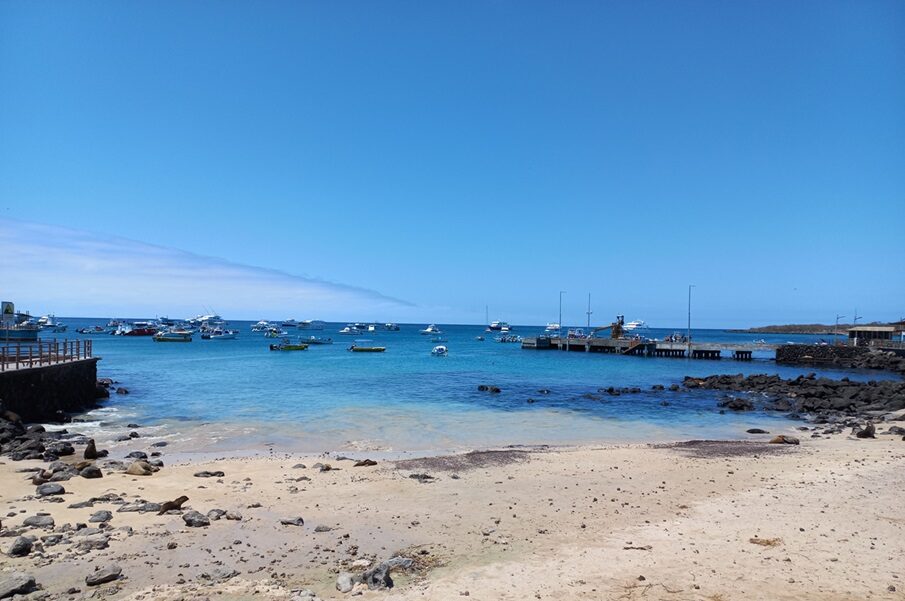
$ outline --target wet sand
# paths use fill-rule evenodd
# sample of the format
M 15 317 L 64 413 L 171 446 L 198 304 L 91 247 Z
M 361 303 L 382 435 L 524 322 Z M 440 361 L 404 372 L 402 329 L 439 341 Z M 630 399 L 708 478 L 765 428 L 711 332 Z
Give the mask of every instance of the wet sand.
M 358 573 L 395 555 L 414 559 L 413 569 L 393 571 L 394 589 L 363 592 L 362 597 L 400 599 L 901 599 L 905 590 L 905 520 L 901 512 L 905 477 L 905 441 L 888 435 L 865 441 L 842 435 L 831 439 L 803 439 L 800 446 L 739 442 L 564 448 L 523 448 L 390 462 L 362 468 L 332 455 L 294 455 L 263 451 L 254 456 L 196 460 L 184 455 L 155 474 L 142 477 L 110 472 L 100 479 L 74 478 L 64 483 L 63 503 L 33 497 L 36 488 L 16 470 L 39 463 L 3 461 L 0 465 L 0 507 L 4 529 L 19 529 L 24 518 L 44 511 L 54 517 L 56 533 L 66 524 L 86 523 L 93 511 L 112 511 L 109 548 L 84 552 L 65 542 L 17 559 L 4 555 L 14 538 L 0 537 L 0 582 L 12 569 L 33 575 L 51 599 L 111 598 L 116 599 L 301 599 L 294 591 L 308 588 L 324 600 L 349 597 L 335 589 L 338 572 Z M 131 503 L 139 498 L 157 503 L 188 495 L 184 510 L 226 510 L 241 514 L 241 520 L 216 519 L 205 527 L 189 528 L 180 515 L 116 511 L 123 505 L 101 501 L 88 508 L 70 509 L 69 504 L 112 493 Z M 112 562 L 122 568 L 123 579 L 93 588 L 85 585 L 85 576 Z M 199 470 L 223 470 L 224 477 L 195 478 Z M 22 533 L 45 537 L 52 531 L 25 527 Z M 302 517 L 305 525 L 282 525 L 279 519 Z M 321 472 L 316 462 L 339 468 Z M 77 534 L 63 533 L 64 540 L 78 541 Z

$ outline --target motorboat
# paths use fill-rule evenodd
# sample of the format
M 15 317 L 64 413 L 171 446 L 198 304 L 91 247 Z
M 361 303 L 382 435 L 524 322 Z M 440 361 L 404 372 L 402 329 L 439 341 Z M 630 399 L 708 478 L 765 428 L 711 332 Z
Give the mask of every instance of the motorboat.
M 448 348 L 443 345 L 438 345 L 433 348 L 431 352 L 431 356 L 448 356 Z
M 355 335 L 359 333 L 357 329 L 350 325 L 347 325 L 339 331 L 339 334 L 344 335 Z
M 510 328 L 508 324 L 506 324 L 501 327 L 500 332 L 505 334 L 510 332 Z
M 239 332 L 236 330 L 224 330 L 219 328 L 212 331 L 209 335 L 209 340 L 235 340 Z
M 509 329 L 509 324 L 505 322 L 501 321 L 493 321 L 487 326 L 487 331 L 502 331 L 504 327 Z
M 153 340 L 156 342 L 192 342 L 192 332 L 183 330 L 166 330 L 158 332 L 153 335 Z
M 172 327 L 176 325 L 175 321 L 166 316 L 162 317 L 158 317 L 156 321 L 160 325 L 168 327 Z
M 333 344 L 332 338 L 324 337 L 311 336 L 303 341 L 306 343 L 312 345 L 329 345 Z
M 559 323 L 551 322 L 546 325 L 545 333 L 557 333 L 560 331 L 561 327 Z
M 383 325 L 383 329 L 387 331 L 398 331 L 401 329 L 400 328 L 397 324 L 393 323 L 386 323 L 384 324 Z
M 275 327 L 271 327 L 265 332 L 264 336 L 268 338 L 278 338 L 286 336 L 288 332 Z
M 288 319 L 283 321 L 280 325 L 284 328 L 294 328 L 298 327 L 298 323 L 296 320 L 292 319 Z
M 295 343 L 291 342 L 289 338 L 284 338 L 279 344 L 270 344 L 268 348 L 272 351 L 302 351 L 307 350 L 309 345 L 306 343 L 301 342 L 301 340 Z
M 369 324 L 367 327 L 367 331 L 371 333 L 376 332 L 378 327 L 377 324 Z
M 56 333 L 61 333 L 66 331 L 68 326 L 56 320 L 56 315 L 50 314 L 39 317 L 35 324 L 42 330 L 47 330 Z
M 435 324 L 430 324 L 424 329 L 420 331 L 420 334 L 425 335 L 438 335 L 443 333 Z
M 151 322 L 136 321 L 130 324 L 128 323 L 121 324 L 114 333 L 116 335 L 136 337 L 143 336 L 153 336 L 158 333 L 159 330 L 157 326 Z
M 638 329 L 647 329 L 647 324 L 642 320 L 634 320 L 623 325 L 623 331 L 632 331 Z
M 373 346 L 369 340 L 357 340 L 347 349 L 351 352 L 362 352 L 371 353 L 384 352 L 387 348 L 380 346 Z
M 98 325 L 94 325 L 96 326 L 84 327 L 76 330 L 77 333 L 85 335 L 108 335 L 111 333 L 108 329 Z
M 325 327 L 325 322 L 320 320 L 304 320 L 299 322 L 297 327 L 300 329 L 309 330 L 323 330 Z
M 272 325 L 268 321 L 264 320 L 260 320 L 260 321 L 252 325 L 251 330 L 254 332 L 265 332 Z

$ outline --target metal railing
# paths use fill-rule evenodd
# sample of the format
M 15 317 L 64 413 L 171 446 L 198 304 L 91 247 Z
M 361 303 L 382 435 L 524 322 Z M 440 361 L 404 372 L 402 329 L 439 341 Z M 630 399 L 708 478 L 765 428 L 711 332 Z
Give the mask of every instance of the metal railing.
M 7 343 L 0 348 L 0 372 L 10 371 L 19 369 L 52 365 L 88 359 L 93 356 L 92 340 L 65 340 L 59 341 L 55 339 L 48 341 L 42 341 L 27 343 Z

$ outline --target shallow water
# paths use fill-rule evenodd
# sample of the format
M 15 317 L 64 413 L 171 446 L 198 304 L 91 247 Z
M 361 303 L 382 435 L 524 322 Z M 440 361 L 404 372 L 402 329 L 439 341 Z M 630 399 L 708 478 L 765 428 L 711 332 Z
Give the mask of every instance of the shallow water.
M 349 353 L 346 348 L 356 338 L 336 334 L 343 324 L 329 324 L 323 332 L 297 332 L 333 337 L 334 345 L 310 347 L 307 351 L 278 353 L 267 350 L 272 340 L 250 331 L 251 322 L 232 322 L 241 332 L 237 340 L 157 344 L 149 338 L 93 336 L 95 355 L 102 356 L 98 375 L 112 377 L 130 390 L 130 395 L 113 395 L 104 408 L 86 414 L 78 429 L 101 438 L 123 433 L 119 426 L 135 421 L 146 427 L 145 433 L 164 437 L 180 449 L 204 451 L 230 451 L 259 448 L 270 443 L 281 448 L 310 452 L 336 449 L 392 452 L 449 450 L 516 444 L 566 444 L 676 440 L 694 438 L 739 438 L 748 427 L 782 430 L 795 424 L 784 417 L 760 412 L 721 415 L 715 403 L 721 394 L 710 391 L 650 392 L 651 385 L 679 383 L 685 375 L 702 376 L 718 373 L 774 373 L 791 378 L 811 369 L 775 365 L 769 352 L 750 362 L 713 361 L 522 350 L 518 344 L 499 344 L 479 326 L 441 326 L 450 351 L 448 357 L 432 357 L 430 337 L 417 333 L 424 325 L 403 325 L 401 331 L 369 334 L 368 338 L 388 349 L 380 354 Z M 818 337 L 732 334 L 721 330 L 696 330 L 692 337 L 698 341 L 749 342 L 761 338 L 774 343 L 815 341 Z M 618 396 L 597 395 L 597 388 L 639 386 L 644 393 Z M 879 374 L 836 370 L 817 370 L 832 377 L 877 378 Z M 105 322 L 98 320 L 69 319 L 70 329 Z M 477 391 L 478 384 L 493 384 L 503 389 L 499 395 Z M 539 334 L 540 328 L 518 327 L 515 332 L 523 336 Z M 650 335 L 661 338 L 672 331 L 655 329 Z

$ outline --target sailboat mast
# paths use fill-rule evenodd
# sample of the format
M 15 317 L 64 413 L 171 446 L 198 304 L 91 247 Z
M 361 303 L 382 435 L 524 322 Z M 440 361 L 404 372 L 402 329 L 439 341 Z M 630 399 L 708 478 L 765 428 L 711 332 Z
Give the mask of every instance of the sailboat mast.
M 588 306 L 586 314 L 587 314 L 587 328 L 590 332 L 590 320 L 592 312 L 591 309 L 591 295 L 589 292 L 588 297 Z

